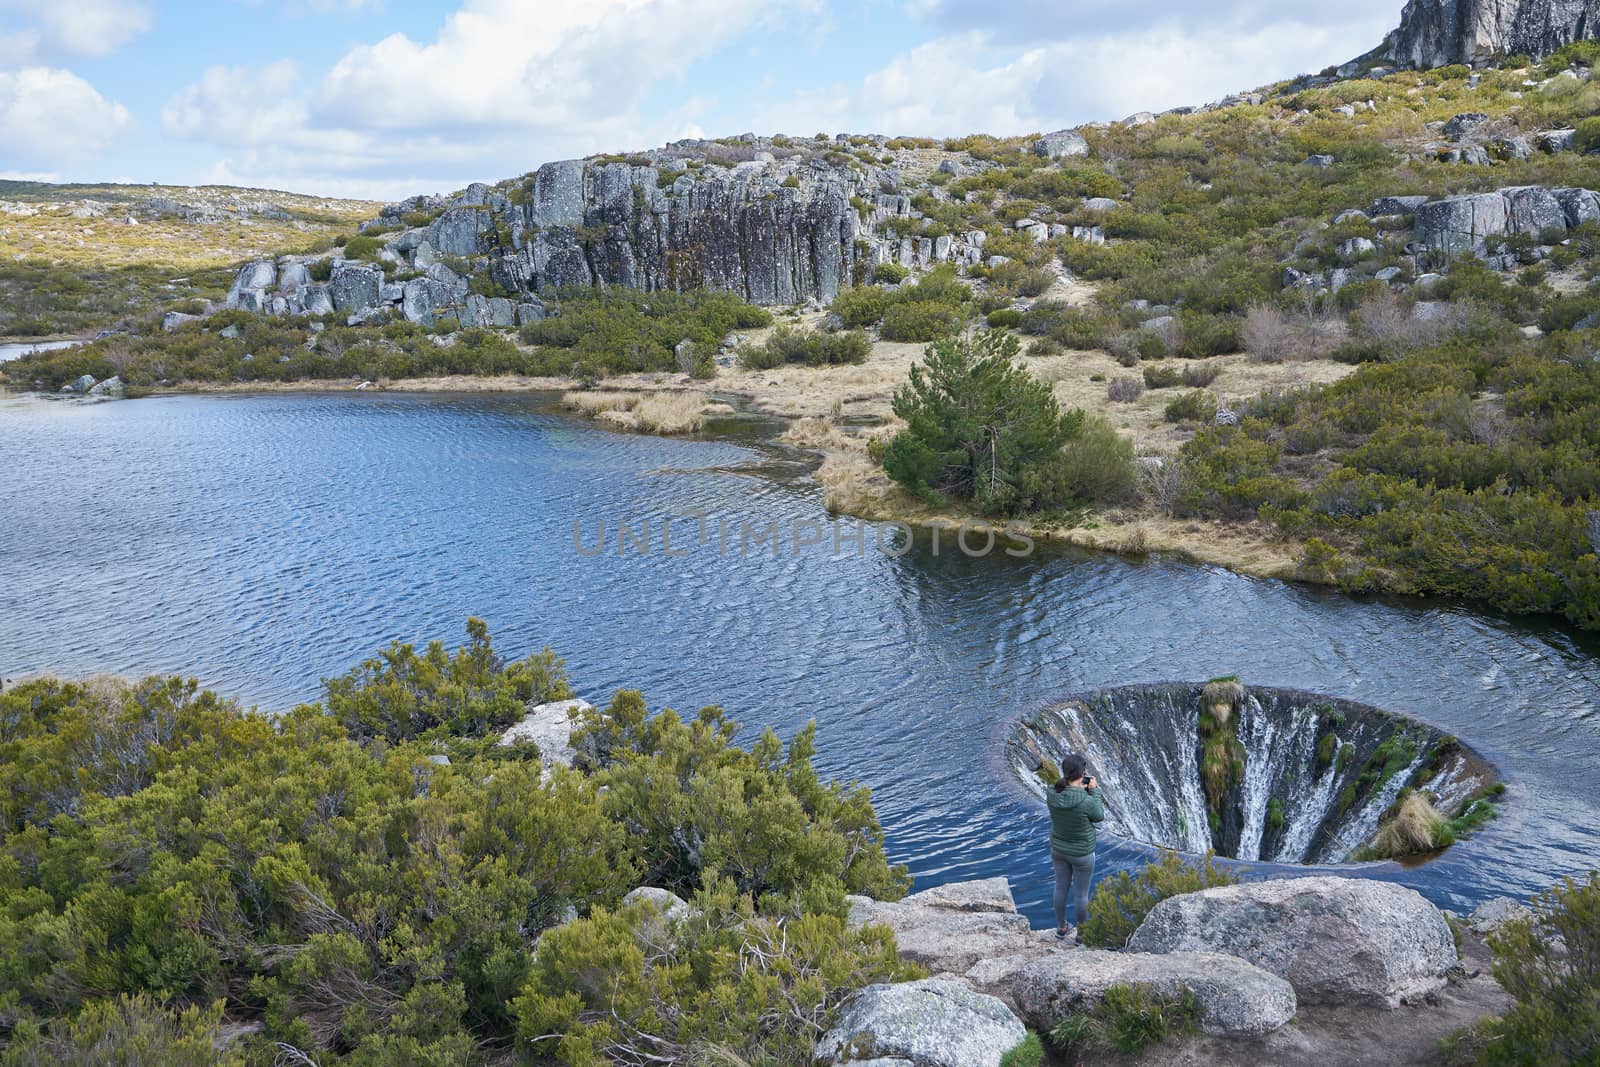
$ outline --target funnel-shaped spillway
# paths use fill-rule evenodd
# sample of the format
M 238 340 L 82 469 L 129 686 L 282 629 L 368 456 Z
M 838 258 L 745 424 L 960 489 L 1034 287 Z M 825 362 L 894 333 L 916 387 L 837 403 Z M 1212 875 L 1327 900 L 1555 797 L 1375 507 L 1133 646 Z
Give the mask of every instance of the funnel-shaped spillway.
M 1192 853 L 1211 852 L 1240 860 L 1326 864 L 1372 857 L 1374 841 L 1395 839 L 1390 829 L 1405 797 L 1423 793 L 1441 818 L 1457 820 L 1501 791 L 1495 768 L 1461 742 L 1417 721 L 1365 705 L 1294 690 L 1182 682 L 1133 685 L 1074 695 L 1014 725 L 1005 745 L 1006 761 L 1026 787 L 1042 795 L 1041 763 L 1057 766 L 1066 753 L 1083 753 L 1101 784 L 1108 806 L 1106 830 L 1143 843 Z

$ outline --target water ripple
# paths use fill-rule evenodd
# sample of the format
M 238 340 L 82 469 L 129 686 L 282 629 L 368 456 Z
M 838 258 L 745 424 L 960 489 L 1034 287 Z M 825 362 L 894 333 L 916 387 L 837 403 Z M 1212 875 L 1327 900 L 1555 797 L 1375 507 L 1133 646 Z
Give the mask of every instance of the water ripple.
M 1045 823 L 990 767 L 994 724 L 1066 691 L 1125 682 L 1238 673 L 1249 681 L 1316 689 L 1419 715 L 1471 740 L 1501 763 L 1512 783 L 1512 807 L 1489 831 L 1420 870 L 1378 869 L 1454 907 L 1503 892 L 1529 892 L 1591 866 L 1600 847 L 1600 676 L 1594 639 L 1546 624 L 1521 624 L 1447 605 L 1343 596 L 1160 559 L 1138 562 L 1068 551 L 974 560 L 921 543 L 909 555 L 739 552 L 738 524 L 827 522 L 814 484 L 760 477 L 770 449 L 609 433 L 567 419 L 529 398 L 345 396 L 166 398 L 86 407 L 6 401 L 0 420 L 0 674 L 177 671 L 274 710 L 318 696 L 318 679 L 344 671 L 390 639 L 461 641 L 467 614 L 486 617 L 507 652 L 549 645 L 563 653 L 583 694 L 602 701 L 619 686 L 642 686 L 653 704 L 689 709 L 720 702 L 752 732 L 767 725 L 786 735 L 817 719 L 822 771 L 871 786 L 894 854 L 926 882 L 1005 873 L 1030 916 L 1045 919 L 1049 889 Z M 644 521 L 655 531 L 652 554 L 579 556 L 572 526 Z M 661 522 L 696 511 L 727 519 L 733 535 L 726 555 L 711 541 L 678 558 L 659 552 Z M 1102 873 L 1144 861 L 1141 850 L 1110 840 L 1102 846 Z

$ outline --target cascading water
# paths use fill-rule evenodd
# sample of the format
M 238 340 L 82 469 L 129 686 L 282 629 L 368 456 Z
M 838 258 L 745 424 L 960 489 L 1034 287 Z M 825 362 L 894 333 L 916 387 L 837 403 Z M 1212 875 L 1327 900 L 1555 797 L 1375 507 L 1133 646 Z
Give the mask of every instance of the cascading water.
M 1045 788 L 1038 772 L 1041 762 L 1056 763 L 1070 751 L 1084 754 L 1102 785 L 1108 808 L 1106 830 L 1134 840 L 1191 853 L 1211 851 L 1242 860 L 1326 864 L 1352 861 L 1372 843 L 1406 789 L 1427 793 L 1445 816 L 1457 816 L 1479 799 L 1498 792 L 1495 768 L 1467 747 L 1419 722 L 1369 706 L 1295 690 L 1228 686 L 1233 708 L 1203 721 L 1204 705 L 1217 699 L 1207 687 L 1190 683 L 1157 683 L 1113 688 L 1070 697 L 1015 725 L 1005 745 L 1007 762 L 1022 783 L 1037 794 Z M 1243 751 L 1243 766 L 1212 778 L 1208 795 L 1206 745 L 1218 743 L 1217 729 L 1232 731 Z

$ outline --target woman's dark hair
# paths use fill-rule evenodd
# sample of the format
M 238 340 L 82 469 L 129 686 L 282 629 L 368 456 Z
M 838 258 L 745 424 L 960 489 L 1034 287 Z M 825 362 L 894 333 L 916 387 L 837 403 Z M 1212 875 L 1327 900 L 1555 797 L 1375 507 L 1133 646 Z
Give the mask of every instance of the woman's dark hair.
M 1061 762 L 1061 775 L 1055 784 L 1055 788 L 1058 792 L 1066 789 L 1070 783 L 1080 779 L 1087 773 L 1087 762 L 1082 755 L 1072 754 L 1063 758 Z

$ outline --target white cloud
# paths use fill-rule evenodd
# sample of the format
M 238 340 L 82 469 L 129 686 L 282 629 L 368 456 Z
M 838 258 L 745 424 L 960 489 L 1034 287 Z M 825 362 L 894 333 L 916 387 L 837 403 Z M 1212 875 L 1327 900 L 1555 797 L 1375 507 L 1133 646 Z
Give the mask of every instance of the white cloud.
M 41 67 L 30 67 L 15 71 L 0 71 L 0 143 L 6 144 L 7 163 L 20 168 L 46 168 L 98 155 L 131 130 L 135 122 L 126 107 L 105 98 L 94 87 L 70 71 Z
M 1399 23 L 1400 0 L 1348 0 L 1336 5 L 1284 5 L 1278 0 L 1214 0 L 1205 4 L 1182 0 L 1075 0 L 1069 10 L 1057 0 L 1013 0 L 998 4 L 991 0 L 908 0 L 906 7 L 915 17 L 948 32 L 978 31 L 995 42 L 1040 44 L 1131 32 L 1159 24 L 1209 36 L 1220 32 L 1249 33 L 1287 20 L 1313 28 L 1337 28 L 1359 22 L 1376 28 L 1346 60 L 1377 45 L 1385 32 Z
M 132 38 L 149 30 L 153 24 L 152 12 L 146 5 L 125 0 L 0 0 L 0 10 L 17 12 L 29 26 L 24 30 L 8 36 L 7 44 L 27 47 L 7 54 L 26 58 L 42 54 L 64 54 L 99 57 L 111 54 Z
M 945 136 L 979 132 L 1018 134 L 1123 117 L 1136 111 L 1204 103 L 1227 94 L 1350 59 L 1374 46 L 1382 36 L 1359 2 L 1346 18 L 1265 20 L 1244 30 L 1235 25 L 1187 28 L 1188 16 L 1126 30 L 1051 37 L 1047 26 L 1034 38 L 1042 42 L 1025 49 L 1007 45 L 992 34 L 1008 32 L 1011 24 L 991 19 L 991 30 L 950 33 L 905 52 L 855 85 L 808 91 L 766 109 L 754 120 L 758 128 L 795 132 L 815 128 L 867 132 Z M 923 16 L 954 24 L 977 20 L 977 6 L 962 0 L 922 0 Z M 1129 0 L 1133 10 L 1166 8 L 1149 0 Z
M 685 68 L 753 31 L 799 12 L 817 14 L 823 0 L 782 0 L 758 6 L 742 0 L 570 0 L 534 4 L 519 0 L 466 0 L 430 41 L 420 43 L 400 33 L 349 50 L 321 77 L 305 77 L 288 61 L 256 68 L 214 68 L 171 99 L 162 111 L 163 128 L 171 135 L 225 145 L 234 151 L 217 166 L 237 178 L 261 175 L 324 187 L 368 179 L 370 189 L 390 185 L 396 174 L 417 175 L 415 190 L 519 173 L 543 161 L 640 145 L 645 138 L 689 128 L 694 117 L 676 108 L 666 120 L 648 124 L 641 116 L 642 106 L 661 85 L 680 79 Z

